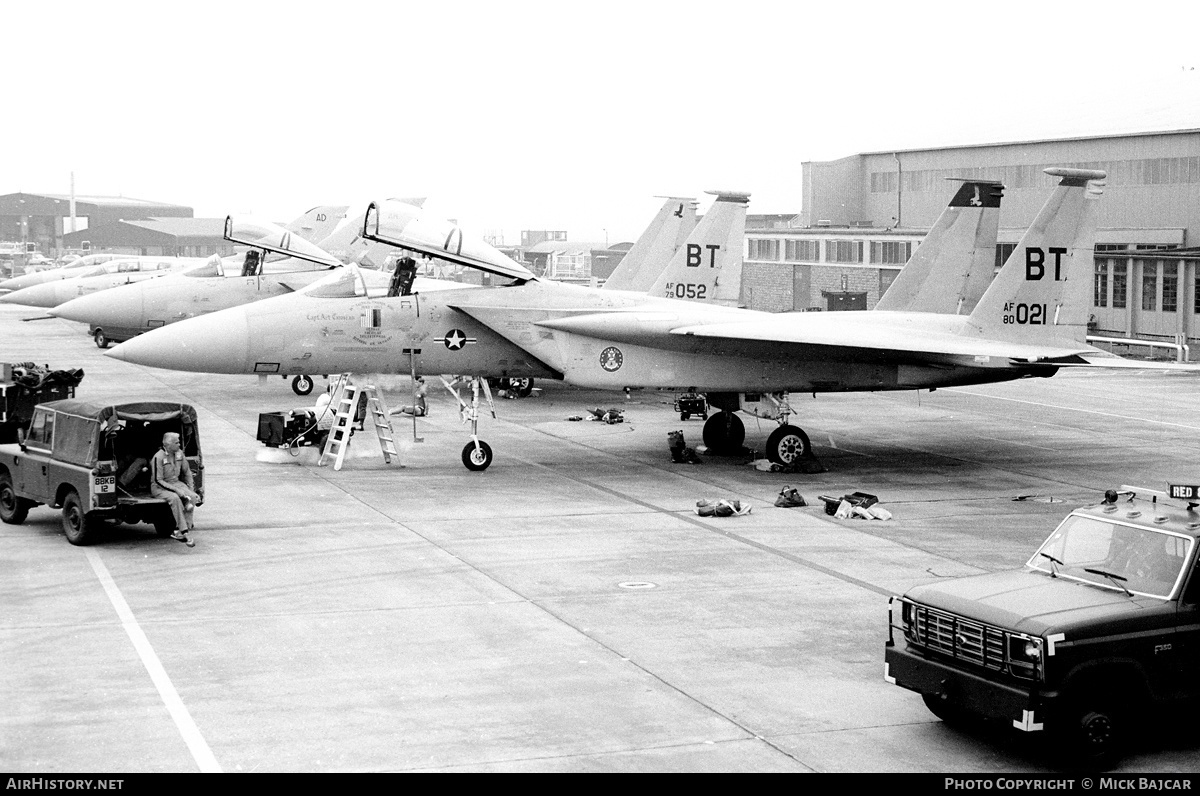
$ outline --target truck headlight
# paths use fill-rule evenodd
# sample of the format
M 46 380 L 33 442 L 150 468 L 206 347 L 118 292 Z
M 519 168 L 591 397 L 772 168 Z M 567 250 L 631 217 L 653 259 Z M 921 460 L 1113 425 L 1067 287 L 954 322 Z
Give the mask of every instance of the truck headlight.
M 1008 642 L 1009 669 L 1012 674 L 1019 677 L 1032 679 L 1037 677 L 1042 663 L 1042 646 L 1041 639 L 1015 635 L 1009 637 Z

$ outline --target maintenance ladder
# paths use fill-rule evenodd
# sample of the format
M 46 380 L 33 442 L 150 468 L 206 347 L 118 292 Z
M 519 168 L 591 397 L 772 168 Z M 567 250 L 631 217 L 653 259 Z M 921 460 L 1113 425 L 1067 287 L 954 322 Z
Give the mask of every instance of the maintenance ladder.
M 341 470 L 354 427 L 356 410 L 361 397 L 365 395 L 367 399 L 364 426 L 369 422 L 373 424 L 385 462 L 391 465 L 392 457 L 400 458 L 394 439 L 394 434 L 381 390 L 374 384 L 356 385 L 350 374 L 343 374 L 337 378 L 333 386 L 335 422 L 329 433 L 326 443 L 318 462 L 319 466 L 324 466 L 328 457 L 334 457 L 334 470 Z

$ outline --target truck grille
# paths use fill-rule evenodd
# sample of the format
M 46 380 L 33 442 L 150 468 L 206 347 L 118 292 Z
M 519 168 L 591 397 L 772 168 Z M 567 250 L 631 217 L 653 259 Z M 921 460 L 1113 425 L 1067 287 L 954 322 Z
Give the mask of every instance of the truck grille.
M 1018 655 L 1013 646 L 1019 650 L 1030 637 L 973 621 L 911 602 L 904 601 L 905 614 L 904 633 L 909 643 L 925 648 L 930 652 L 949 657 L 967 665 L 1009 674 L 1024 679 L 1036 679 L 1040 674 L 1036 660 Z
M 999 670 L 1004 667 L 1004 635 L 1003 631 L 915 605 L 915 620 L 911 628 L 909 639 L 933 650 L 982 667 Z

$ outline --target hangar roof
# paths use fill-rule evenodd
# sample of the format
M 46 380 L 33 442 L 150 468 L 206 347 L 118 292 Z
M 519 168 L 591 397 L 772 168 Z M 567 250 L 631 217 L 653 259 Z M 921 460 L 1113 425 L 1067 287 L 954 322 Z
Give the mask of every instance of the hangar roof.
M 122 222 L 127 225 L 142 228 L 154 233 L 173 236 L 178 239 L 193 238 L 224 238 L 225 218 L 191 218 L 169 217 L 153 217 L 148 219 L 126 220 Z
M 75 195 L 76 213 L 82 216 L 99 216 L 103 219 L 112 219 L 126 215 L 130 217 L 143 218 L 154 216 L 172 216 L 191 217 L 194 211 L 189 206 L 125 197 Z M 0 195 L 0 215 L 65 216 L 69 212 L 70 196 L 61 194 L 39 194 L 18 192 Z
M 187 206 L 128 197 L 96 196 L 88 196 L 76 195 L 75 200 L 78 205 L 82 203 L 108 207 L 141 207 L 149 209 L 166 207 L 175 208 L 186 208 Z M 70 195 L 52 194 L 35 194 L 38 196 L 63 201 L 70 201 Z
M 604 243 L 592 242 L 545 241 L 525 249 L 526 253 L 549 253 L 553 252 L 573 254 L 582 254 L 589 253 L 594 250 L 604 250 L 608 248 Z

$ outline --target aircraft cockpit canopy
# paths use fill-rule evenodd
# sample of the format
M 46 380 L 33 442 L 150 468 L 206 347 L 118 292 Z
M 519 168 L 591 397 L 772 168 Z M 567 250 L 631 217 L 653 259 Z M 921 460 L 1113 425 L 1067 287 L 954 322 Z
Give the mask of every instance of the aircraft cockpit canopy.
M 367 288 L 360 269 L 356 266 L 349 266 L 337 269 L 329 276 L 314 283 L 300 292 L 318 298 L 359 298 L 368 296 Z

